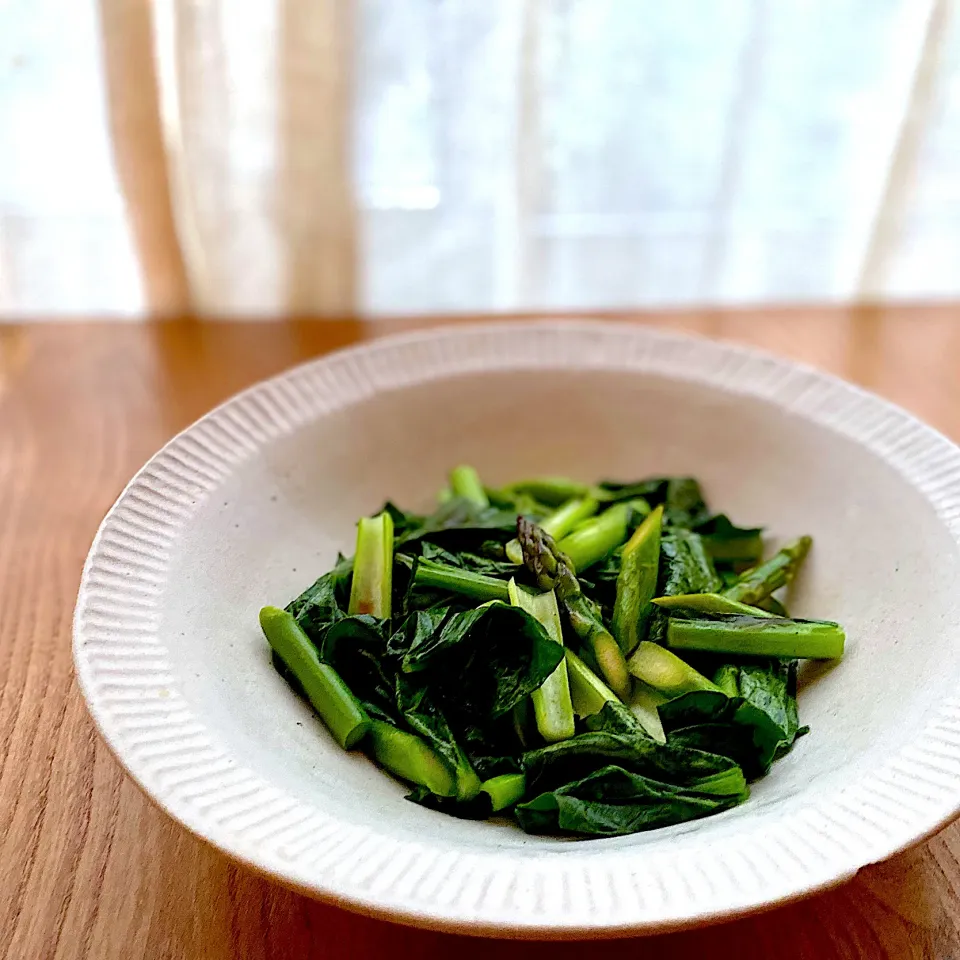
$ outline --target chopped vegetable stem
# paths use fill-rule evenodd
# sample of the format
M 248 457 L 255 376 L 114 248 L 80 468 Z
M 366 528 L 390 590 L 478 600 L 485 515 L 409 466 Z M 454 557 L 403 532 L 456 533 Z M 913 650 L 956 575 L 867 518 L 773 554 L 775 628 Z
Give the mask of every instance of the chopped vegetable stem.
M 391 612 L 393 554 L 393 522 L 390 513 L 384 512 L 375 517 L 361 519 L 358 524 L 352 583 L 348 611 L 352 614 L 369 614 L 383 619 L 390 618 Z
M 314 646 L 291 614 L 275 607 L 267 606 L 260 611 L 259 619 L 264 634 L 272 649 L 297 680 L 310 702 L 341 747 L 348 750 L 357 745 L 369 731 L 370 721 L 365 711 L 332 667 L 320 661 Z
M 466 465 L 457 466 L 450 474 L 449 481 L 453 495 L 470 501 L 480 507 L 489 507 L 490 502 L 483 485 L 477 472 L 473 467 Z
M 668 643 L 670 648 L 747 656 L 775 657 L 791 659 L 839 659 L 843 654 L 845 637 L 843 629 L 836 623 L 825 621 L 794 620 L 785 618 L 746 616 L 732 616 L 715 619 L 676 619 L 671 621 L 668 628 Z

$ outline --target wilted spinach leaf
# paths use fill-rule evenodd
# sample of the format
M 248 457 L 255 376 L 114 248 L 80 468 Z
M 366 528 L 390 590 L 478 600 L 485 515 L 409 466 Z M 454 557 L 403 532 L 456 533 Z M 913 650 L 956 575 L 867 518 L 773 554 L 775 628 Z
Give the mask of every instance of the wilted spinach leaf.
M 725 777 L 735 765 L 729 758 L 669 744 L 661 744 L 649 738 L 604 732 L 589 732 L 524 754 L 523 763 L 530 790 L 549 790 L 585 777 L 602 766 L 612 764 L 653 779 L 682 786 L 708 790 L 715 779 Z
M 675 528 L 663 534 L 661 541 L 660 566 L 658 578 L 658 596 L 668 596 L 714 592 L 720 588 L 721 581 L 699 535 L 686 529 Z M 665 639 L 668 615 L 658 607 L 650 617 L 648 639 L 662 644 Z
M 481 507 L 469 500 L 462 498 L 452 498 L 439 506 L 437 510 L 429 516 L 415 519 L 408 517 L 402 533 L 398 535 L 395 529 L 395 549 L 399 552 L 415 552 L 415 548 L 424 541 L 440 544 L 451 550 L 478 550 L 485 542 L 492 541 L 507 543 L 515 534 L 517 514 L 511 510 L 504 510 L 493 507 Z
M 751 778 L 767 773 L 773 762 L 788 751 L 797 737 L 806 731 L 799 728 L 796 698 L 796 661 L 758 660 L 725 666 L 736 678 L 738 696 L 728 697 L 724 694 L 707 691 L 689 693 L 662 704 L 658 711 L 671 742 L 680 742 L 726 755 L 738 760 Z M 748 730 L 753 749 L 751 762 L 745 762 L 744 741 L 739 732 L 721 730 L 727 724 Z
M 701 537 L 709 553 L 717 566 L 727 566 L 741 569 L 752 566 L 760 562 L 763 550 L 762 527 L 743 528 L 737 526 L 724 514 L 718 514 L 710 517 L 696 527 L 696 531 Z
M 338 554 L 337 562 L 332 569 L 317 580 L 301 594 L 287 605 L 286 610 L 293 615 L 301 627 L 318 649 L 322 646 L 326 632 L 332 624 L 346 615 L 352 573 L 353 561 Z
M 333 624 L 326 632 L 320 658 L 334 668 L 353 693 L 364 705 L 372 715 L 396 724 L 400 718 L 396 703 L 396 678 L 399 664 L 388 652 L 387 622 L 369 615 L 345 616 Z
M 578 780 L 560 786 L 516 807 L 516 815 L 523 829 L 530 833 L 565 833 L 593 836 L 611 836 L 622 835 L 682 822 L 717 812 L 740 803 L 747 798 L 748 792 L 742 773 L 737 766 L 730 766 L 722 777 L 715 780 L 709 789 L 693 789 L 670 783 L 666 783 L 616 765 L 606 765 Z
M 443 711 L 426 685 L 402 674 L 396 678 L 396 701 L 398 710 L 412 731 L 424 738 L 455 773 L 459 798 L 472 797 L 479 789 L 480 781 L 463 749 L 457 741 Z

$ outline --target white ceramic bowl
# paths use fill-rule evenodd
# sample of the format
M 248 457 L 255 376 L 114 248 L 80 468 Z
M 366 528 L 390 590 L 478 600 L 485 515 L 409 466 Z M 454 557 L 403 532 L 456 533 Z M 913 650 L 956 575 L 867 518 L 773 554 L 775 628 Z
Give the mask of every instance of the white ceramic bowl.
M 418 925 L 505 936 L 590 937 L 665 930 L 755 911 L 831 886 L 935 831 L 960 811 L 960 563 L 960 449 L 902 411 L 830 376 L 731 346 L 600 323 L 524 323 L 451 330 L 384 340 L 307 364 L 244 392 L 175 438 L 138 473 L 106 517 L 86 562 L 75 616 L 74 649 L 79 681 L 102 735 L 133 778 L 169 815 L 232 857 L 287 884 L 346 907 Z M 273 670 L 257 624 L 258 607 L 290 600 L 352 545 L 355 519 L 390 498 L 412 506 L 427 506 L 451 464 L 472 462 L 492 484 L 531 474 L 568 474 L 585 479 L 691 472 L 703 480 L 710 502 L 743 522 L 761 522 L 777 535 L 813 533 L 816 546 L 792 605 L 798 614 L 837 618 L 848 630 L 848 653 L 840 665 L 807 673 L 800 697 L 801 718 L 813 728 L 740 807 L 707 819 L 629 837 L 578 842 L 528 836 L 510 825 L 459 821 L 404 801 L 404 789 L 358 753 L 344 754 Z

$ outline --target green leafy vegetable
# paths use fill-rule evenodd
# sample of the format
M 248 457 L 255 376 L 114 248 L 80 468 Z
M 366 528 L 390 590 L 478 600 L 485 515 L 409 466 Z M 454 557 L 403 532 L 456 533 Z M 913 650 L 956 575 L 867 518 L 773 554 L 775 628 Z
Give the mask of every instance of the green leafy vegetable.
M 260 618 L 276 670 L 310 703 L 343 748 L 360 745 L 381 768 L 409 785 L 407 799 L 437 812 L 472 819 L 511 815 L 525 831 L 582 837 L 617 836 L 706 816 L 747 800 L 747 781 L 764 775 L 802 734 L 796 697 L 798 658 L 841 656 L 845 632 L 834 622 L 789 619 L 778 596 L 794 580 L 812 541 L 803 537 L 763 560 L 761 527 L 739 527 L 724 514 L 712 513 L 695 478 L 665 477 L 591 485 L 558 476 L 527 480 L 498 489 L 486 488 L 472 466 L 453 469 L 432 513 L 419 515 L 387 502 L 377 516 L 359 520 L 354 559 L 342 558 L 282 610 L 265 606 Z

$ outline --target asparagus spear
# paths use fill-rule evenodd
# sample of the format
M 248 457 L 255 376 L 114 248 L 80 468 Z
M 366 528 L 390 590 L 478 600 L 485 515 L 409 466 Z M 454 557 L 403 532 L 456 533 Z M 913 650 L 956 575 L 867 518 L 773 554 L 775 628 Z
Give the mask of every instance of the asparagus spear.
M 606 556 L 623 543 L 627 536 L 629 520 L 638 506 L 634 502 L 614 505 L 590 521 L 579 526 L 559 542 L 559 550 L 566 555 L 573 570 L 582 572 Z
M 297 680 L 311 703 L 341 747 L 351 749 L 369 732 L 371 722 L 365 711 L 336 672 L 330 665 L 320 662 L 315 648 L 292 614 L 268 605 L 260 610 L 259 619 L 263 632 L 271 647 Z
M 537 727 L 544 740 L 550 743 L 568 739 L 575 734 L 574 717 L 565 660 L 561 660 L 555 670 L 531 696 Z M 518 588 L 512 578 L 508 584 L 510 602 L 533 616 L 541 623 L 550 639 L 563 647 L 562 633 L 556 597 L 552 590 L 536 596 Z
M 519 494 L 530 496 L 535 500 L 546 505 L 559 506 L 570 500 L 594 496 L 595 489 L 586 484 L 562 477 L 545 477 L 532 479 L 511 484 L 501 492 L 510 498 Z
M 660 545 L 663 509 L 661 504 L 639 526 L 624 547 L 617 583 L 613 619 L 613 633 L 622 651 L 627 655 L 637 646 L 645 634 L 650 602 L 656 591 L 659 567 Z
M 454 796 L 456 792 L 456 779 L 453 773 L 425 741 L 416 735 L 401 730 L 383 721 L 371 720 L 369 732 L 370 747 L 377 762 L 400 778 L 425 787 L 438 796 Z
M 466 465 L 461 465 L 452 470 L 449 477 L 450 487 L 453 495 L 469 500 L 481 507 L 488 507 L 490 503 L 482 483 L 475 469 Z
M 700 690 L 718 691 L 720 688 L 670 651 L 652 642 L 643 641 L 628 661 L 628 667 L 631 674 L 648 685 L 672 698 L 682 694 Z
M 493 600 L 510 601 L 508 582 L 474 572 L 429 560 L 419 559 L 414 574 L 414 587 L 446 590 L 460 594 L 482 602 Z
M 569 535 L 579 523 L 595 514 L 599 506 L 597 500 L 588 497 L 569 501 L 541 521 L 541 528 L 557 540 Z M 507 558 L 512 562 L 519 565 L 523 563 L 522 550 L 518 540 L 514 539 L 507 544 L 505 550 Z
M 565 653 L 573 707 L 577 716 L 583 718 L 599 712 L 607 702 L 621 702 L 609 687 L 572 651 L 568 648 Z
M 480 792 L 485 793 L 490 797 L 493 812 L 497 812 L 512 806 L 522 800 L 526 789 L 526 779 L 524 774 L 520 773 L 506 774 L 488 779 L 481 784 Z
M 583 661 L 569 649 L 565 651 L 575 712 L 582 719 L 600 712 L 607 702 L 622 703 L 619 699 Z M 658 692 L 639 681 L 635 680 L 626 703 L 627 707 L 648 734 L 658 742 L 665 742 L 666 738 L 657 708 L 664 699 Z
M 652 603 L 667 611 L 678 610 L 714 615 L 735 614 L 757 617 L 771 617 L 775 615 L 766 611 L 729 598 L 725 595 L 713 593 L 686 594 L 653 598 Z
M 670 648 L 710 652 L 786 658 L 835 659 L 842 657 L 845 637 L 843 629 L 837 624 L 827 621 L 794 620 L 784 618 L 747 616 L 736 615 L 707 620 L 670 620 L 667 637 Z
M 389 513 L 384 512 L 375 517 L 360 518 L 358 526 L 351 590 L 348 609 L 349 614 L 369 614 L 382 619 L 390 618 L 391 612 L 393 549 L 393 520 Z
M 770 559 L 747 571 L 730 587 L 722 593 L 727 598 L 751 605 L 755 605 L 780 588 L 792 582 L 801 564 L 812 546 L 812 537 L 803 536 L 783 547 Z
M 635 679 L 631 693 L 626 706 L 648 734 L 655 740 L 661 743 L 665 743 L 667 738 L 659 714 L 658 707 L 669 698 L 640 680 Z
M 606 628 L 596 605 L 584 596 L 570 562 L 550 536 L 535 524 L 521 517 L 518 521 L 518 538 L 522 546 L 525 564 L 534 576 L 542 589 L 555 589 L 558 601 L 564 605 L 570 625 L 579 638 L 590 648 L 607 683 L 618 696 L 624 697 L 629 694 L 630 686 L 625 659 L 616 641 Z

